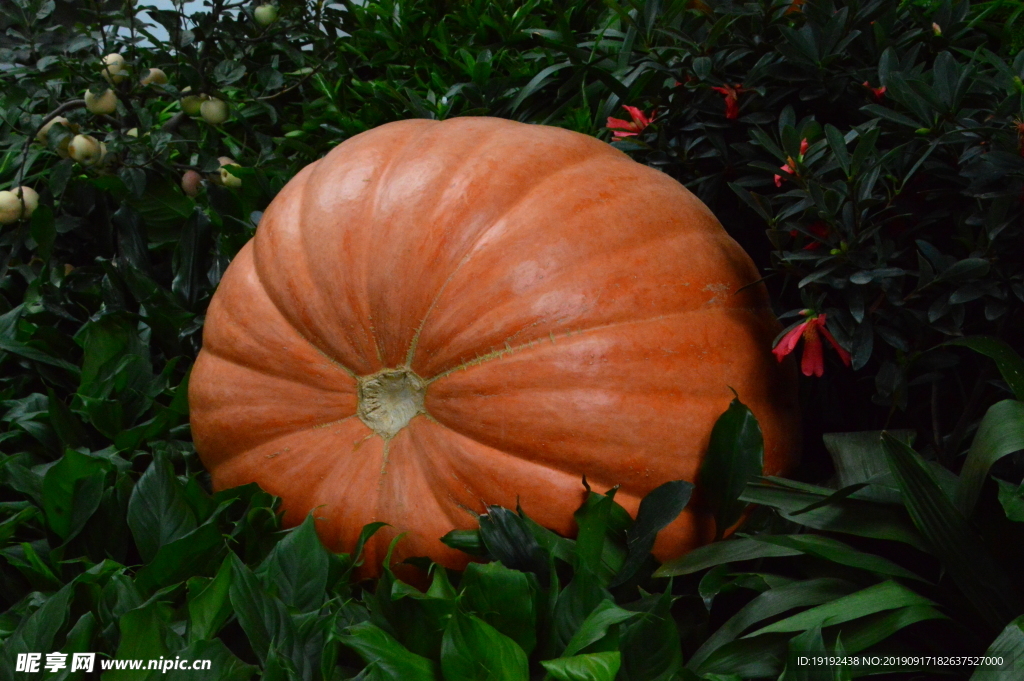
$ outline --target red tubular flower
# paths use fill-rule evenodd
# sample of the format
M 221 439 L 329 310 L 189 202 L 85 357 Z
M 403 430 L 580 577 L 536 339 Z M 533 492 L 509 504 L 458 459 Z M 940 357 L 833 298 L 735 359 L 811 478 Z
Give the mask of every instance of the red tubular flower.
M 738 95 L 749 90 L 742 88 L 742 84 L 737 83 L 732 85 L 714 86 L 711 89 L 723 95 L 725 102 L 725 115 L 727 119 L 734 119 L 738 118 L 739 112 Z
M 840 346 L 825 325 L 826 315 L 805 311 L 806 320 L 785 334 L 772 351 L 779 362 L 794 351 L 800 339 L 804 339 L 804 349 L 801 361 L 801 371 L 806 376 L 813 375 L 819 377 L 823 375 L 824 369 L 822 335 L 830 343 L 846 366 L 850 366 L 851 362 L 850 354 Z
M 864 81 L 862 85 L 869 90 L 872 94 L 876 102 L 881 102 L 886 91 L 886 86 L 881 86 L 877 88 L 872 88 L 868 81 Z
M 799 155 L 801 160 L 807 151 L 809 147 L 809 141 L 804 137 L 801 141 L 799 149 Z
M 633 121 L 627 121 L 608 116 L 606 127 L 615 131 L 613 134 L 614 139 L 620 139 L 637 135 L 653 123 L 656 114 L 653 110 L 649 116 L 637 107 L 625 105 L 623 107 L 630 115 Z
M 789 164 L 784 164 L 786 165 L 780 166 L 780 170 L 790 175 L 796 174 L 793 168 L 791 168 Z M 773 176 L 776 187 L 781 187 L 783 179 L 782 175 L 777 174 Z

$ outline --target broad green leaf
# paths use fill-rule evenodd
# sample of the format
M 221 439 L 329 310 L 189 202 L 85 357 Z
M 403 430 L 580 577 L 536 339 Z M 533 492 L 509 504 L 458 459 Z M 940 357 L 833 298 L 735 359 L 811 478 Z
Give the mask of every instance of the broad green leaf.
M 745 635 L 743 639 L 769 633 L 804 631 L 816 627 L 834 625 L 883 611 L 915 605 L 935 605 L 932 601 L 894 581 L 887 581 L 805 611 Z
M 616 605 L 610 600 L 604 600 L 590 613 L 569 641 L 562 653 L 563 657 L 573 656 L 605 636 L 611 626 L 637 617 L 640 613 L 626 610 Z
M 825 536 L 809 534 L 787 535 L 774 535 L 765 534 L 751 537 L 755 540 L 798 550 L 803 553 L 841 564 L 884 575 L 922 581 L 928 581 L 913 572 L 881 556 L 857 550 L 841 541 Z
M 577 655 L 541 662 L 541 664 L 552 678 L 558 681 L 614 681 L 621 664 L 621 654 L 617 651 L 612 651 Z
M 108 464 L 103 460 L 68 449 L 60 460 L 45 473 L 42 485 L 42 503 L 49 527 L 64 540 L 69 540 L 81 531 L 85 524 L 98 508 L 102 498 L 104 481 Z
M 368 622 L 363 622 L 347 628 L 339 638 L 342 644 L 356 651 L 365 662 L 375 666 L 374 678 L 383 681 L 437 681 L 438 677 L 435 662 L 410 652 L 384 630 Z
M 1024 358 L 1003 340 L 990 336 L 973 336 L 954 340 L 947 343 L 949 345 L 955 345 L 967 347 L 994 360 L 1003 378 L 1007 383 L 1018 401 L 1024 401 Z
M 507 567 L 518 570 L 534 572 L 539 575 L 546 573 L 547 564 L 540 546 L 521 517 L 510 510 L 497 506 L 490 506 L 486 515 L 480 517 L 479 524 L 481 538 L 489 553 Z
M 316 532 L 314 516 L 311 512 L 303 522 L 275 546 L 256 572 L 285 604 L 302 612 L 318 609 L 324 601 L 328 572 L 328 555 Z
M 806 510 L 810 505 L 825 499 L 835 491 L 828 490 L 829 494 L 788 489 L 777 484 L 751 483 L 741 498 L 745 501 L 771 506 L 777 509 L 782 517 L 793 522 L 815 529 L 872 538 L 899 541 L 927 552 L 928 545 L 903 509 L 890 505 L 852 498 L 839 499 L 810 511 Z
M 256 577 L 233 552 L 228 555 L 232 565 L 232 579 L 229 588 L 229 596 L 240 625 L 245 632 L 252 648 L 262 663 L 266 663 L 273 643 L 278 648 L 290 648 L 294 640 L 294 626 L 285 606 L 280 600 L 269 595 L 263 590 Z
M 838 488 L 846 488 L 855 484 L 875 482 L 889 475 L 889 468 L 881 446 L 882 431 L 858 431 L 860 432 L 828 433 L 823 435 L 823 441 L 830 455 L 835 468 L 838 481 Z M 913 443 L 915 433 L 911 430 L 894 430 L 889 433 L 909 445 Z M 899 503 L 898 493 L 894 491 L 891 497 L 884 499 L 892 503 Z
M 703 664 L 716 650 L 736 639 L 748 628 L 759 622 L 798 607 L 816 606 L 844 596 L 855 590 L 855 586 L 843 580 L 827 578 L 817 578 L 798 582 L 766 591 L 753 599 L 713 633 L 690 658 L 686 665 L 689 669 L 699 672 L 707 671 Z M 723 671 L 716 666 L 713 671 Z
M 612 601 L 610 593 L 601 586 L 600 580 L 586 570 L 576 572 L 572 580 L 557 595 L 552 611 L 550 629 L 552 652 L 561 654 L 579 631 L 586 620 L 603 601 Z
M 69 607 L 74 596 L 75 584 L 71 582 L 49 597 L 33 612 L 22 620 L 12 634 L 5 640 L 0 648 L 0 677 L 7 679 L 15 679 L 22 675 L 15 673 L 15 661 L 18 653 L 47 652 L 53 650 L 56 635 L 63 628 L 69 613 Z
M 804 552 L 799 549 L 772 544 L 749 538 L 732 538 L 699 547 L 677 558 L 665 563 L 654 573 L 654 577 L 668 577 L 688 574 L 721 564 L 767 557 L 777 557 L 799 555 Z
M 883 448 L 902 492 L 905 505 L 913 520 L 954 582 L 993 628 L 1001 628 L 1019 612 L 1019 594 L 1007 576 L 993 558 L 981 537 L 969 526 L 968 522 L 941 490 L 919 455 L 906 445 L 885 434 L 883 438 Z
M 136 579 L 137 585 L 144 590 L 152 590 L 185 580 L 188 576 L 202 571 L 213 561 L 223 556 L 224 539 L 215 522 L 211 521 L 181 537 L 161 546 L 151 561 L 138 571 Z
M 441 650 L 441 668 L 446 681 L 529 681 L 529 671 L 526 653 L 515 642 L 479 618 L 456 611 L 450 619 L 444 633 Z
M 998 487 L 998 498 L 1006 516 L 1009 520 L 1017 522 L 1024 522 L 1024 484 L 1019 486 L 1008 483 L 1002 480 L 996 479 Z
M 499 563 L 470 563 L 463 574 L 461 583 L 462 605 L 499 631 L 517 642 L 529 656 L 536 645 L 536 627 L 537 623 L 536 600 L 536 580 L 532 574 L 509 569 Z
M 172 669 L 158 677 L 170 681 L 208 681 L 212 678 L 222 681 L 249 681 L 259 669 L 243 662 L 230 651 L 221 639 L 195 641 L 180 651 L 175 652 L 175 656 L 185 660 L 195 661 L 200 660 L 209 661 L 209 669 Z
M 694 487 L 692 483 L 684 481 L 671 481 L 661 485 L 650 492 L 641 500 L 637 514 L 636 520 L 627 532 L 628 557 L 610 586 L 617 586 L 631 579 L 647 558 L 654 544 L 658 532 L 678 517 L 689 501 Z
M 736 398 L 719 418 L 712 430 L 709 446 L 699 472 L 699 482 L 705 499 L 715 516 L 717 531 L 719 536 L 739 519 L 746 505 L 740 498 L 748 482 L 763 472 L 763 440 L 760 427 L 752 412 Z
M 848 652 L 859 652 L 879 643 L 903 628 L 921 621 L 936 619 L 948 619 L 948 617 L 934 607 L 927 605 L 913 605 L 882 612 L 839 625 L 844 644 Z
M 62 444 L 66 447 L 72 449 L 80 447 L 87 441 L 87 434 L 81 421 L 57 396 L 52 388 L 47 390 L 50 422 Z
M 979 666 L 971 676 L 969 681 L 1017 681 L 1021 678 L 1022 660 L 1024 660 L 1024 614 L 1007 624 L 985 653 L 985 657 L 1003 657 L 1003 664 L 997 667 L 989 666 Z
M 188 596 L 187 605 L 189 616 L 188 637 L 190 644 L 202 640 L 212 639 L 217 633 L 232 613 L 229 594 L 232 577 L 231 558 L 225 558 L 215 577 L 211 579 L 195 577 L 188 581 Z
M 573 515 L 578 529 L 575 548 L 575 566 L 578 571 L 585 570 L 598 577 L 602 584 L 608 584 L 614 575 L 621 567 L 625 559 L 625 554 L 620 547 L 609 541 L 616 533 L 620 533 L 633 523 L 626 511 L 614 501 L 615 487 L 605 495 L 589 492 L 584 503 Z
M 167 620 L 170 615 L 169 606 L 156 600 L 138 608 L 130 611 L 121 616 L 119 623 L 121 636 L 115 659 L 121 660 L 134 659 L 156 659 L 169 656 L 169 650 L 166 643 L 167 633 Z M 129 670 L 112 670 L 103 674 L 103 681 L 137 681 L 159 677 L 160 673 L 156 671 L 145 673 Z
M 993 405 L 988 409 L 979 426 L 965 460 L 961 472 L 955 498 L 957 509 L 965 516 L 970 517 L 992 464 L 1007 455 L 1024 449 L 1024 402 L 1013 400 L 1004 400 Z
M 646 596 L 639 604 L 644 608 L 640 617 L 623 624 L 620 636 L 620 649 L 622 653 L 622 664 L 619 674 L 621 681 L 672 681 L 681 670 L 683 665 L 680 635 L 671 611 L 671 606 L 674 599 L 669 592 L 658 595 Z
M 170 463 L 161 457 L 156 457 L 136 484 L 129 502 L 127 519 L 140 553 L 147 562 L 154 558 L 161 547 L 181 538 L 196 529 L 197 521 L 185 498 L 183 488 L 175 475 Z

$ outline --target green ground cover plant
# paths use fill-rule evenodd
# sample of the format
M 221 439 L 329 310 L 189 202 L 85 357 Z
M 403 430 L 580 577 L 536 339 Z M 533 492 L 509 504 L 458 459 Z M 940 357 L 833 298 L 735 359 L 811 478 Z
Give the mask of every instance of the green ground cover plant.
M 1018 1 L 758 0 L 636 0 L 280 1 L 275 15 L 253 3 L 212 0 L 190 15 L 129 2 L 14 0 L 0 5 L 0 192 L 29 187 L 39 195 L 30 216 L 0 193 L 0 632 L 0 678 L 96 679 L 70 668 L 33 674 L 14 670 L 18 652 L 99 652 L 102 658 L 211 658 L 212 673 L 106 671 L 103 679 L 351 679 L 721 681 L 745 679 L 1019 679 L 1024 672 L 1024 484 L 1024 364 L 1020 357 L 1024 292 L 1024 7 Z M 776 352 L 800 357 L 804 458 L 790 479 L 760 477 L 760 433 L 741 396 L 719 422 L 700 480 L 723 528 L 755 505 L 736 534 L 659 567 L 649 555 L 654 535 L 690 501 L 690 484 L 670 481 L 647 497 L 635 522 L 607 495 L 592 492 L 577 514 L 578 538 L 557 537 L 514 509 L 491 508 L 476 531 L 453 533 L 445 541 L 483 561 L 460 573 L 429 565 L 430 583 L 407 585 L 389 571 L 377 582 L 353 581 L 360 547 L 339 556 L 322 549 L 310 521 L 283 532 L 273 497 L 252 486 L 213 493 L 190 440 L 186 391 L 207 305 L 228 262 L 253 234 L 263 209 L 298 170 L 350 136 L 390 120 L 496 115 L 593 134 L 683 182 L 709 205 L 761 268 L 784 326 Z M 1006 658 L 984 671 L 911 660 L 897 665 L 797 665 L 800 655 L 983 655 Z M 807 344 L 811 336 L 827 342 L 819 358 Z

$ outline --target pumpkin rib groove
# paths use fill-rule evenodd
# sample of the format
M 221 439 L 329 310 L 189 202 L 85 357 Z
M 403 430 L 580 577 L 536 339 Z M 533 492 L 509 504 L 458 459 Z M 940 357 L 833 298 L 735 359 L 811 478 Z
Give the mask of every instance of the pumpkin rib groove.
M 289 317 L 267 287 L 264 274 L 259 264 L 260 260 L 253 256 L 253 269 L 257 280 L 265 295 L 275 310 L 294 332 L 300 338 L 311 346 L 315 351 L 328 360 L 331 365 L 336 367 L 348 374 L 352 379 L 358 378 L 356 374 L 347 366 L 318 345 L 305 335 Z M 308 179 L 303 186 L 303 195 L 308 184 Z M 304 206 L 299 210 L 304 211 Z
M 215 347 L 204 345 L 202 348 L 218 359 L 267 376 L 286 380 L 319 390 L 325 390 L 310 383 L 306 383 L 299 380 L 294 376 L 274 372 L 273 368 L 254 364 L 248 364 L 225 354 Z M 357 378 L 349 369 L 324 353 L 296 330 L 297 335 L 328 361 L 331 367 L 344 373 L 353 379 Z M 336 390 L 332 392 L 342 392 Z
M 551 334 L 547 337 L 539 337 L 516 346 L 510 346 L 489 352 L 444 371 L 424 381 L 427 386 L 458 371 L 466 370 L 492 360 L 499 359 L 508 354 L 530 349 L 546 341 L 556 345 L 558 337 L 564 340 L 587 333 L 621 326 L 634 325 L 659 321 L 677 316 L 701 312 L 706 312 L 710 309 L 719 308 L 739 310 L 756 313 L 759 308 L 751 307 L 731 307 L 720 304 L 716 304 L 686 309 L 642 319 L 622 320 L 566 331 L 558 336 Z
M 282 438 L 293 437 L 305 432 L 325 428 L 345 422 L 353 418 L 355 414 L 330 421 L 303 425 L 299 426 L 294 429 L 276 433 L 264 440 L 259 441 L 250 445 L 245 449 L 234 456 L 244 456 L 248 453 L 266 445 L 269 443 Z
M 405 366 L 411 368 L 421 333 L 429 317 L 448 285 L 465 264 L 470 261 L 480 243 L 485 239 L 495 226 L 500 225 L 505 218 L 548 181 L 565 172 L 576 169 L 581 165 L 590 162 L 599 157 L 605 157 L 605 151 L 601 149 L 595 149 L 593 153 L 572 163 L 554 168 L 551 172 L 545 174 L 513 201 L 482 230 L 468 247 L 465 253 L 439 288 L 428 307 L 415 332 L 406 355 Z M 617 160 L 615 156 L 611 156 L 611 160 Z

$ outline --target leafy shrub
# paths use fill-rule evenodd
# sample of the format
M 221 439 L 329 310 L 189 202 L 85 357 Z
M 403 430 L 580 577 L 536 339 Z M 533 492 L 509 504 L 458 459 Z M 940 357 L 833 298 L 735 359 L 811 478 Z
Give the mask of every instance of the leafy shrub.
M 490 655 L 504 655 L 492 678 L 535 678 L 658 679 L 818 678 L 818 670 L 796 668 L 794 655 L 883 651 L 1015 655 L 1024 648 L 1019 587 L 1009 576 L 1020 570 L 1024 428 L 1019 356 L 1024 278 L 1021 219 L 1024 124 L 1024 13 L 1017 2 L 842 0 L 656 0 L 596 3 L 579 0 L 281 2 L 278 21 L 262 27 L 250 6 L 214 0 L 190 17 L 133 4 L 14 0 L 1 6 L 0 188 L 33 187 L 42 198 L 31 218 L 0 225 L 0 635 L 6 679 L 17 652 L 92 651 L 122 658 L 176 656 L 213 659 L 219 679 L 338 679 L 481 678 Z M 609 495 L 592 494 L 578 515 L 579 540 L 556 537 L 511 510 L 492 508 L 477 531 L 446 540 L 489 561 L 459 574 L 436 568 L 425 592 L 389 573 L 376 584 L 353 584 L 349 573 L 358 556 L 326 553 L 306 525 L 279 533 L 275 500 L 251 486 L 214 494 L 191 445 L 187 422 L 187 375 L 201 341 L 203 313 L 229 260 L 252 235 L 265 206 L 296 171 L 357 132 L 398 118 L 493 115 L 562 126 L 597 136 L 688 184 L 762 266 L 782 320 L 803 323 L 819 312 L 852 366 L 827 353 L 824 376 L 803 381 L 806 453 L 801 480 L 747 479 L 715 488 L 715 472 L 752 462 L 752 453 L 736 444 L 718 449 L 703 476 L 723 525 L 748 502 L 759 504 L 739 534 L 656 569 L 647 553 L 653 519 L 685 504 L 688 488 L 670 484 L 633 525 Z M 229 117 L 216 125 L 182 111 L 183 95 L 226 101 Z M 106 158 L 89 166 L 65 156 L 76 132 L 104 142 Z M 108 83 L 103 56 L 123 54 L 128 77 Z M 111 113 L 92 114 L 85 103 L 111 89 L 119 100 Z M 139 83 L 151 67 L 165 71 L 167 83 Z M 867 671 L 838 669 L 828 679 Z

